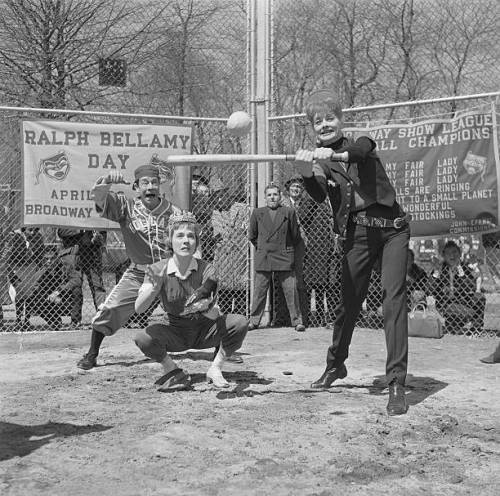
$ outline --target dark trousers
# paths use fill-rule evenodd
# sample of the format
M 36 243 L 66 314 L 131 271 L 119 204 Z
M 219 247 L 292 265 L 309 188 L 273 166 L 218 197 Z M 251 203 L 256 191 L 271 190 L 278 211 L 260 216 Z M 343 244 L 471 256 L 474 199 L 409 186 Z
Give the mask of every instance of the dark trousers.
M 229 314 L 220 317 L 214 321 L 203 317 L 196 319 L 178 319 L 180 325 L 170 324 L 153 324 L 149 326 L 135 337 L 135 343 L 145 355 L 158 362 L 162 361 L 168 352 L 180 352 L 190 349 L 203 349 L 221 346 L 228 357 L 240 348 L 248 330 L 248 321 L 243 315 Z
M 407 256 L 410 233 L 408 225 L 402 229 L 366 227 L 354 224 L 350 222 L 347 229 L 342 267 L 342 288 L 341 301 L 335 312 L 336 316 L 331 345 L 328 350 L 327 363 L 328 368 L 341 366 L 347 358 L 355 324 L 360 312 L 362 304 L 367 294 L 372 269 L 378 258 L 381 262 L 381 278 L 383 294 L 384 325 L 387 351 L 386 374 L 388 384 L 395 379 L 403 385 L 406 380 L 408 348 L 406 275 Z
M 83 289 L 82 287 L 84 276 L 86 277 L 92 296 L 96 311 L 102 303 L 103 304 L 106 298 L 106 291 L 104 285 L 103 279 L 102 260 L 96 257 L 91 256 L 82 251 L 80 257 L 79 265 L 76 269 L 81 271 L 81 284 L 73 289 L 73 303 L 71 311 L 71 320 L 76 323 L 82 321 L 83 295 Z
M 294 268 L 299 305 L 302 317 L 302 323 L 307 327 L 309 326 L 310 306 L 310 294 L 307 293 L 307 289 L 304 280 L 304 263 L 306 247 L 303 239 L 299 244 L 295 246 L 294 259 Z M 291 320 L 287 307 L 286 301 L 279 277 L 275 273 L 272 280 L 273 297 L 272 302 L 273 313 L 272 318 L 273 325 L 280 326 L 290 326 Z
M 250 319 L 250 323 L 255 326 L 259 325 L 265 309 L 268 289 L 269 290 L 272 273 L 277 277 L 283 290 L 292 325 L 295 326 L 302 324 L 302 317 L 300 309 L 299 300 L 295 275 L 293 271 L 256 271 L 254 281 L 254 290 L 253 301 Z

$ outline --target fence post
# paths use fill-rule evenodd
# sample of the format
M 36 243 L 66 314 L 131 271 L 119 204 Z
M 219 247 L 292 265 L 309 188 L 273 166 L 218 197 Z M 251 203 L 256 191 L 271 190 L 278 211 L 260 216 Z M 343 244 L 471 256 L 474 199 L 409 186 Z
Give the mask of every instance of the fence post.
M 271 0 L 248 0 L 249 23 L 248 32 L 249 42 L 248 46 L 249 108 L 253 123 L 250 145 L 250 154 L 269 154 L 269 126 L 268 121 L 270 106 L 270 37 L 271 15 Z M 251 181 L 250 190 L 253 194 L 251 198 L 252 207 L 265 205 L 264 188 L 271 179 L 271 167 L 269 163 L 261 163 L 252 166 L 250 177 Z M 270 319 L 268 302 L 264 316 L 263 324 L 268 323 Z M 251 276 L 254 272 L 253 253 L 252 251 L 250 264 Z M 251 287 L 251 294 L 253 297 L 253 281 Z

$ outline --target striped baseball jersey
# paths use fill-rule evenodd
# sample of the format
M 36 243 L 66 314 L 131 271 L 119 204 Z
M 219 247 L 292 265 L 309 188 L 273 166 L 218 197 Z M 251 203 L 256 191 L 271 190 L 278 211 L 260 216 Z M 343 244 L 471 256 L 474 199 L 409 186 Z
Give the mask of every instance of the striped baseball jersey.
M 119 223 L 124 240 L 127 255 L 134 264 L 151 264 L 167 257 L 165 244 L 167 237 L 167 226 L 170 216 L 175 213 L 180 213 L 181 210 L 170 202 L 162 198 L 159 205 L 151 211 L 145 206 L 140 198 L 129 199 L 122 193 L 117 193 L 109 191 L 106 197 L 104 206 L 101 216 L 105 218 Z

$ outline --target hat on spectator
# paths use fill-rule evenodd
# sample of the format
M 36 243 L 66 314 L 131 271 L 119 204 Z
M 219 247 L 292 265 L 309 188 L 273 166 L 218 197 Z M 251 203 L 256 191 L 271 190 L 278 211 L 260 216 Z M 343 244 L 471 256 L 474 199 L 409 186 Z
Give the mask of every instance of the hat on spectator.
M 303 189 L 304 185 L 304 182 L 302 177 L 300 176 L 295 176 L 286 181 L 284 185 L 284 187 L 288 192 L 292 184 L 299 184 Z

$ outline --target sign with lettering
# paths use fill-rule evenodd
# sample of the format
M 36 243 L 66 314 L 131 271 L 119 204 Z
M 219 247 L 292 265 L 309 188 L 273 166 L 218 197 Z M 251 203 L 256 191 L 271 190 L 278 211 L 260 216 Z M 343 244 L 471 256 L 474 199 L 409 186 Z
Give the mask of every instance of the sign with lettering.
M 50 121 L 24 121 L 22 127 L 24 174 L 24 224 L 67 226 L 78 228 L 119 228 L 117 224 L 101 218 L 95 210 L 91 192 L 96 179 L 112 170 L 119 170 L 130 185 L 113 185 L 113 191 L 122 190 L 128 196 L 134 195 L 131 186 L 134 180 L 134 171 L 138 166 L 151 163 L 160 164 L 169 154 L 191 154 L 192 138 L 192 126 L 165 126 L 129 124 L 125 125 Z M 171 189 L 175 176 L 175 170 L 165 165 L 166 180 L 162 185 L 162 192 L 169 199 L 173 193 Z
M 465 112 L 452 119 L 434 119 L 411 124 L 392 124 L 367 128 L 344 128 L 345 134 L 353 136 L 368 135 L 377 142 L 377 152 L 396 191 L 399 203 L 412 217 L 411 228 L 412 237 L 424 236 L 449 235 L 490 231 L 497 227 L 499 212 L 498 189 L 499 168 L 498 157 L 495 153 L 494 120 L 491 112 L 477 111 Z

